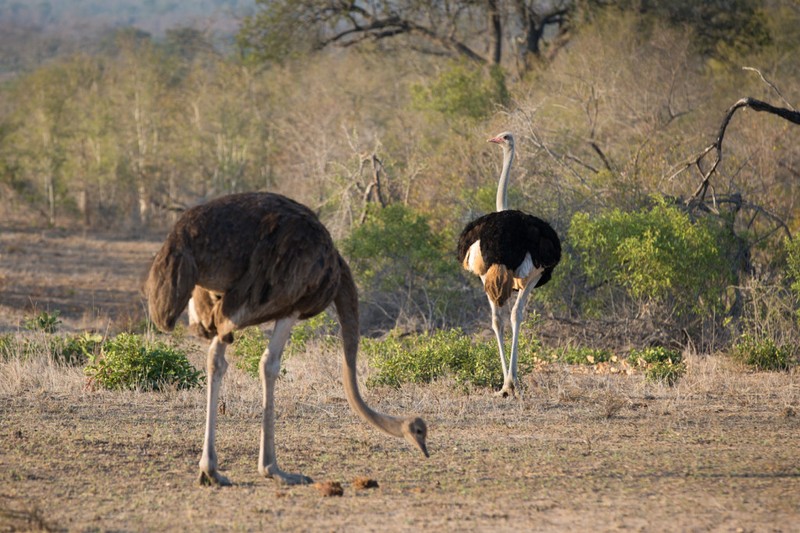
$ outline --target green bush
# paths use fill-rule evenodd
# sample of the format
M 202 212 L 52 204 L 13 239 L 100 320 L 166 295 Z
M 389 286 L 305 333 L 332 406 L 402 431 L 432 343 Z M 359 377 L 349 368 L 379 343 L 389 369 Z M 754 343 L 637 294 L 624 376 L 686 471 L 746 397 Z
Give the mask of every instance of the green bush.
M 126 389 L 159 390 L 166 386 L 173 386 L 183 390 L 198 386 L 204 382 L 203 373 L 194 368 L 182 352 L 161 342 L 146 342 L 142 336 L 128 333 L 122 333 L 103 344 L 100 355 L 90 357 L 90 364 L 85 367 L 84 372 L 89 378 L 92 384 L 111 390 Z
M 315 339 L 321 339 L 326 343 L 335 344 L 337 340 L 335 334 L 338 324 L 326 311 L 299 323 L 293 328 L 290 339 L 284 352 L 284 359 L 288 356 L 304 352 L 308 348 L 308 343 Z M 232 348 L 233 355 L 236 359 L 235 366 L 254 378 L 259 378 L 259 369 L 261 358 L 268 346 L 268 340 L 259 327 L 250 327 L 238 332 Z M 286 371 L 282 369 L 282 373 Z
M 412 104 L 416 109 L 437 111 L 450 118 L 464 118 L 479 120 L 490 115 L 496 106 L 507 103 L 509 96 L 503 71 L 500 67 L 493 67 L 488 78 L 481 67 L 460 63 L 443 72 L 436 80 L 425 86 L 417 84 L 411 87 Z
M 75 366 L 81 366 L 86 364 L 90 360 L 97 355 L 102 345 L 103 337 L 95 333 L 85 332 L 83 333 L 74 335 L 63 338 L 59 338 L 54 342 L 53 351 L 53 357 L 56 361 L 66 365 Z
M 686 372 L 686 365 L 682 360 L 682 356 L 680 352 L 659 346 L 655 346 L 639 350 L 632 351 L 629 357 L 630 361 L 640 367 L 644 367 L 645 376 L 648 381 L 659 382 L 664 382 L 671 386 L 675 384 Z
M 338 329 L 338 322 L 333 318 L 326 311 L 297 324 L 292 331 L 289 345 L 287 347 L 289 354 L 296 354 L 305 352 L 309 343 L 313 340 L 321 340 L 328 346 L 333 346 L 338 342 L 338 338 L 336 334 Z
M 0 360 L 4 361 L 8 361 L 13 356 L 16 351 L 16 344 L 14 336 L 11 334 L 4 334 L 0 336 Z
M 40 331 L 46 333 L 55 333 L 62 321 L 59 319 L 60 311 L 56 310 L 52 313 L 49 313 L 45 311 L 40 312 L 38 315 L 31 317 L 25 317 L 23 324 L 24 328 L 30 331 Z
M 402 337 L 390 336 L 383 340 L 363 339 L 362 348 L 377 373 L 368 379 L 367 386 L 386 385 L 398 387 L 403 383 L 428 383 L 445 376 L 451 376 L 460 384 L 471 384 L 477 387 L 500 387 L 504 383 L 496 341 L 474 341 L 459 329 L 448 329 L 420 335 L 410 335 Z M 518 370 L 520 377 L 532 370 L 536 354 L 541 351 L 538 341 L 520 336 Z
M 443 316 L 458 296 L 457 283 L 460 267 L 452 258 L 452 246 L 443 233 L 434 231 L 430 226 L 427 218 L 408 207 L 398 204 L 394 204 L 372 212 L 364 224 L 356 228 L 342 244 L 343 253 L 347 256 L 356 278 L 362 284 L 367 301 L 378 301 L 384 311 L 410 316 L 424 312 L 427 320 Z
M 783 242 L 786 253 L 786 272 L 791 282 L 790 289 L 796 300 L 800 302 L 800 239 L 790 239 L 786 238 Z M 798 309 L 795 314 L 799 323 L 800 321 L 800 309 Z
M 257 327 L 249 327 L 237 332 L 232 348 L 233 355 L 236 359 L 235 366 L 247 374 L 257 379 L 259 378 L 259 372 L 260 360 L 268 345 L 267 341 L 262 331 Z
M 588 285 L 597 287 L 612 286 L 622 287 L 633 300 L 643 303 L 649 301 L 671 302 L 677 313 L 691 312 L 706 314 L 722 307 L 725 290 L 733 280 L 731 268 L 727 260 L 727 238 L 720 227 L 707 220 L 692 221 L 685 212 L 661 199 L 655 199 L 655 206 L 637 211 L 626 212 L 616 209 L 593 216 L 580 212 L 575 214 L 571 222 L 568 235 Z
M 791 349 L 786 346 L 777 346 L 773 340 L 767 338 L 761 339 L 757 339 L 750 335 L 745 334 L 741 336 L 734 346 L 732 353 L 733 358 L 739 362 L 756 369 L 769 371 L 774 370 L 786 370 L 792 365 L 793 359 L 793 354 Z

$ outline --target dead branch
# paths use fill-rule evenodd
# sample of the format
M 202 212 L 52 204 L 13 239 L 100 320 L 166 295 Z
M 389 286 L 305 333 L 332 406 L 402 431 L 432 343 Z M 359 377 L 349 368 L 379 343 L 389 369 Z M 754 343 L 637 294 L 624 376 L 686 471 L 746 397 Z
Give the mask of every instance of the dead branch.
M 360 221 L 360 225 L 365 222 L 367 214 L 367 206 L 370 201 L 377 201 L 383 209 L 387 205 L 383 195 L 381 180 L 381 172 L 385 170 L 382 162 L 374 152 L 367 156 L 363 156 L 360 165 L 359 173 L 363 172 L 364 167 L 367 163 L 371 163 L 372 169 L 372 180 L 365 189 L 363 197 L 363 203 L 364 207 Z
M 738 109 L 745 107 L 758 111 L 764 111 L 778 116 L 795 124 L 800 124 L 800 112 L 785 108 L 775 106 L 753 98 L 746 97 L 737 101 L 728 109 L 719 129 L 716 139 L 711 145 L 707 147 L 695 158 L 687 162 L 682 169 L 675 173 L 673 177 L 693 165 L 697 167 L 703 179 L 693 194 L 686 202 L 687 206 L 691 209 L 705 203 L 705 198 L 709 188 L 711 178 L 714 174 L 722 159 L 722 144 L 726 130 L 733 116 Z M 702 164 L 705 157 L 713 151 L 714 159 L 708 171 L 703 171 Z
M 752 67 L 743 67 L 742 66 L 743 70 L 750 71 L 757 73 L 762 81 L 772 89 L 784 103 L 786 107 L 793 111 L 796 111 L 796 109 L 783 95 L 776 85 L 765 77 L 759 69 Z

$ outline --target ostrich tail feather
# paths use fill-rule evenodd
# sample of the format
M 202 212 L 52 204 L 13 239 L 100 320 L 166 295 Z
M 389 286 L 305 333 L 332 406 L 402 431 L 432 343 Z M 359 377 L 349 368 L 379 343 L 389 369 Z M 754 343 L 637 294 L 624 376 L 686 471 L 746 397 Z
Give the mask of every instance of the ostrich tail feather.
M 484 287 L 488 296 L 497 306 L 502 307 L 511 295 L 514 283 L 513 276 L 505 266 L 501 264 L 493 264 L 488 270 L 484 277 Z
M 177 319 L 186 307 L 190 298 L 198 276 L 197 265 L 191 253 L 171 245 L 169 238 L 153 261 L 144 289 L 147 299 L 150 318 L 161 331 L 171 331 L 174 327 Z

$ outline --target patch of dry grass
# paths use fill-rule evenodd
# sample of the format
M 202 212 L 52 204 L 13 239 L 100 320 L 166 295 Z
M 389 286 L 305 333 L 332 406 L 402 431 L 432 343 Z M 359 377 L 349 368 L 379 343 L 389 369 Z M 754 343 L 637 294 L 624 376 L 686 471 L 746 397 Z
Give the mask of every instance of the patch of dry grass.
M 385 436 L 365 424 L 349 409 L 342 390 L 340 352 L 312 343 L 306 352 L 288 358 L 276 394 L 278 416 L 276 442 L 282 468 L 343 487 L 342 497 L 326 498 L 312 487 L 282 487 L 258 476 L 256 466 L 260 413 L 259 383 L 231 364 L 223 386 L 217 449 L 223 471 L 235 484 L 224 490 L 197 488 L 195 481 L 204 425 L 205 390 L 170 390 L 156 393 L 87 391 L 80 369 L 55 365 L 45 353 L 24 360 L 14 357 L 0 364 L 0 496 L 20 512 L 35 513 L 45 528 L 154 530 L 217 529 L 387 529 L 528 529 L 537 530 L 641 528 L 676 529 L 791 529 L 800 517 L 800 468 L 796 453 L 800 421 L 786 410 L 800 411 L 800 377 L 797 372 L 748 373 L 722 356 L 687 355 L 689 372 L 673 387 L 645 382 L 642 375 L 578 373 L 568 366 L 548 365 L 527 376 L 522 400 L 498 399 L 488 390 L 464 389 L 446 378 L 431 384 L 364 390 L 365 399 L 376 409 L 393 414 L 418 413 L 428 421 L 431 459 L 424 459 L 404 442 Z M 183 345 L 195 366 L 204 367 L 206 344 L 185 338 Z M 359 478 L 376 482 L 373 490 L 347 490 Z M 362 384 L 370 372 L 367 361 L 358 362 Z

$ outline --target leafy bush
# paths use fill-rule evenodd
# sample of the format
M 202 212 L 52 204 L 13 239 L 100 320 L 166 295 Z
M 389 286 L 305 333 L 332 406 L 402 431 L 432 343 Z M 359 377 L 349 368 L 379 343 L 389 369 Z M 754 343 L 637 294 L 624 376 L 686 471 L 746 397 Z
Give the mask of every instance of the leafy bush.
M 297 324 L 292 331 L 290 342 L 287 347 L 289 354 L 303 353 L 307 348 L 310 341 L 317 339 L 321 339 L 328 346 L 335 345 L 338 341 L 336 334 L 339 323 L 326 312 L 324 312 Z
M 759 370 L 785 370 L 789 368 L 793 361 L 793 352 L 786 346 L 777 346 L 773 340 L 768 338 L 758 339 L 750 335 L 745 334 L 741 336 L 737 343 L 734 345 L 732 353 L 733 358 L 741 363 Z
M 16 351 L 15 340 L 13 334 L 4 334 L 0 336 L 0 360 L 5 361 L 9 360 Z
M 238 332 L 232 347 L 233 354 L 236 359 L 235 363 L 238 368 L 254 378 L 258 379 L 260 362 L 261 358 L 267 347 L 267 341 L 262 331 L 257 327 L 249 327 Z
M 126 389 L 159 390 L 166 385 L 174 386 L 180 389 L 186 389 L 201 385 L 204 381 L 203 374 L 192 366 L 184 353 L 161 342 L 146 342 L 142 336 L 128 333 L 121 333 L 116 337 L 105 342 L 102 347 L 100 356 L 90 356 L 90 364 L 85 367 L 84 372 L 89 378 L 90 382 L 104 388 L 113 390 Z
M 32 337 L 22 336 L 18 338 L 11 334 L 0 335 L 0 360 L 8 360 L 15 356 L 25 361 L 32 357 L 40 357 L 45 356 L 57 363 L 72 366 L 82 366 L 93 356 L 97 355 L 102 341 L 101 335 L 85 332 L 65 337 L 50 335 L 36 335 Z
M 621 287 L 636 301 L 671 301 L 678 313 L 690 311 L 705 313 L 721 306 L 725 289 L 733 281 L 731 268 L 726 257 L 726 237 L 720 228 L 705 220 L 692 222 L 686 213 L 662 199 L 655 199 L 655 206 L 632 212 L 624 212 L 617 209 L 592 217 L 585 213 L 575 213 L 568 234 L 589 285 L 599 287 L 609 283 Z
M 460 384 L 471 384 L 478 387 L 499 387 L 504 383 L 496 341 L 474 341 L 459 329 L 448 329 L 426 334 L 401 337 L 391 336 L 382 340 L 363 339 L 362 346 L 377 373 L 366 382 L 368 386 L 383 385 L 398 386 L 404 383 L 427 383 L 450 374 Z M 520 339 L 518 369 L 520 377 L 532 369 L 535 357 L 540 350 L 539 343 L 521 335 Z
M 306 320 L 302 321 L 293 328 L 290 339 L 284 352 L 284 356 L 305 352 L 309 342 L 315 339 L 322 339 L 327 343 L 335 344 L 337 340 L 333 335 L 338 324 L 326 311 Z M 259 327 L 250 327 L 239 332 L 232 347 L 233 354 L 236 359 L 236 367 L 255 378 L 259 378 L 259 369 L 261 358 L 268 345 L 268 340 Z
M 686 366 L 682 359 L 681 353 L 675 350 L 670 350 L 664 347 L 659 346 L 655 346 L 639 350 L 632 351 L 629 357 L 630 361 L 639 366 L 644 367 L 645 371 L 645 376 L 648 381 L 660 382 L 664 382 L 671 386 L 675 384 L 686 371 Z
M 412 104 L 418 109 L 428 109 L 437 111 L 450 118 L 466 118 L 477 120 L 487 117 L 493 111 L 495 106 L 507 103 L 509 96 L 502 69 L 498 67 L 492 68 L 488 79 L 482 68 L 462 63 L 458 64 L 447 70 L 427 86 L 415 85 L 411 86 Z
M 569 347 L 571 348 L 563 349 L 556 353 L 556 359 L 568 364 L 593 364 L 611 361 L 613 355 L 609 350 L 585 347 Z
M 364 288 L 367 300 L 377 302 L 384 311 L 389 310 L 398 316 L 420 314 L 428 321 L 442 316 L 458 294 L 456 290 L 459 266 L 452 258 L 451 244 L 442 233 L 435 232 L 430 226 L 426 217 L 403 205 L 393 204 L 372 213 L 364 224 L 355 229 L 342 245 L 343 252 L 348 258 L 356 277 Z
M 74 366 L 79 366 L 84 365 L 95 356 L 97 356 L 102 344 L 103 337 L 95 333 L 85 332 L 80 334 L 69 336 L 55 341 L 53 349 L 53 356 L 55 360 L 63 364 Z
M 60 311 L 56 310 L 52 314 L 45 311 L 40 312 L 38 315 L 31 317 L 26 317 L 23 323 L 24 328 L 30 331 L 40 331 L 46 333 L 55 333 L 62 321 L 59 319 Z
M 786 253 L 786 272 L 791 281 L 790 288 L 796 300 L 800 300 L 800 239 L 790 239 L 786 238 L 783 242 Z M 797 320 L 800 322 L 800 309 L 796 311 Z

